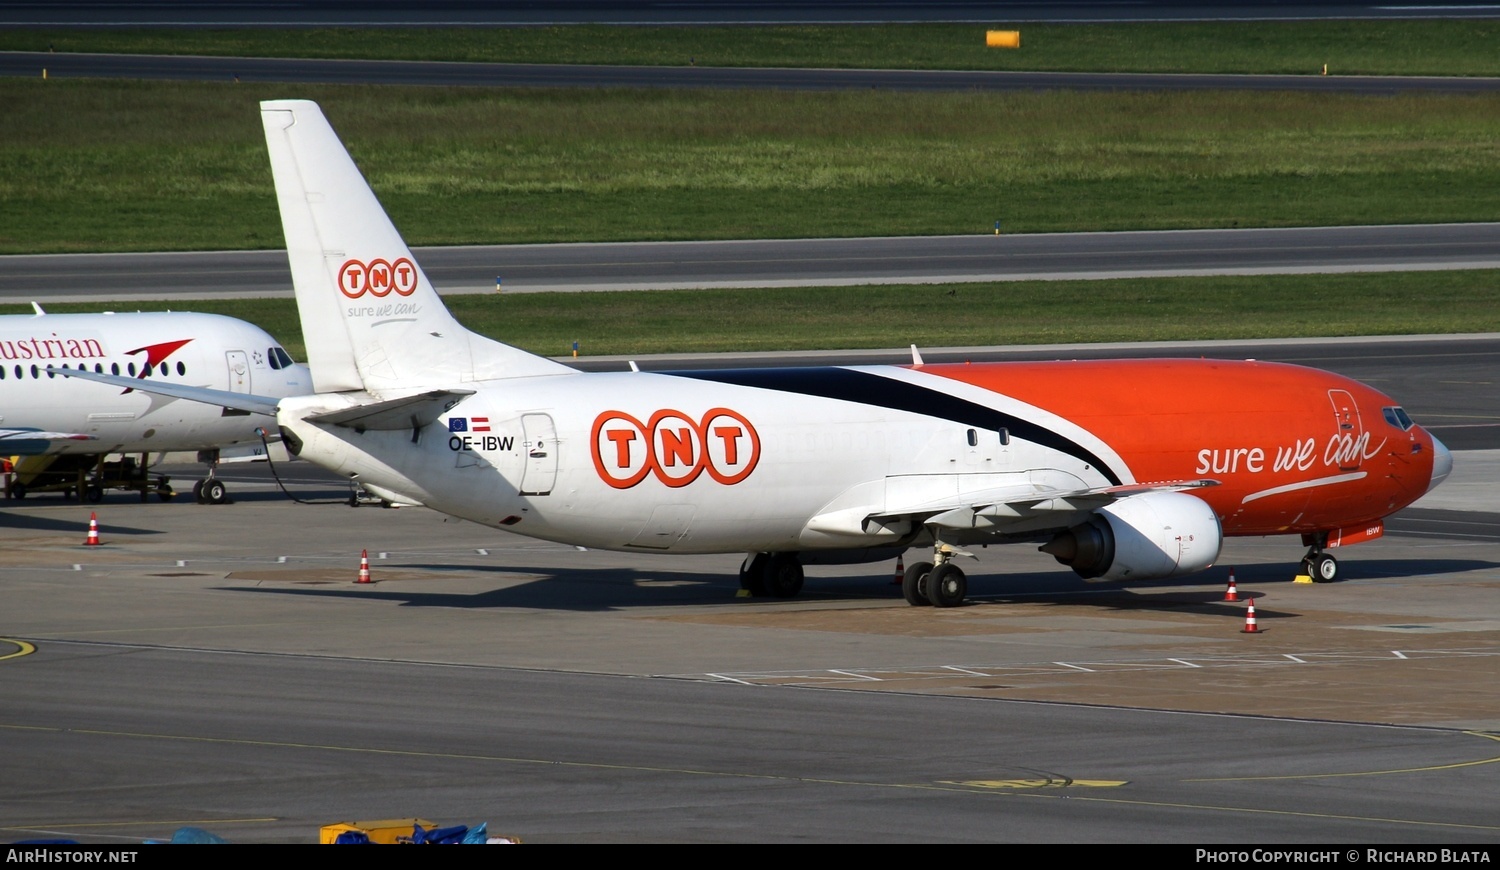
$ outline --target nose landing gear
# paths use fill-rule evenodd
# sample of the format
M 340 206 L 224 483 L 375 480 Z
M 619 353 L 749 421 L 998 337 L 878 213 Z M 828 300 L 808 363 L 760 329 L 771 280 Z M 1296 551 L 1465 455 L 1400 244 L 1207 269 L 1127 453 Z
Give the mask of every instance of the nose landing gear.
M 193 492 L 196 503 L 217 505 L 229 503 L 230 499 L 226 485 L 215 477 L 216 469 L 220 459 L 220 455 L 218 450 L 199 451 L 198 459 L 208 466 L 208 475 L 206 479 L 194 483 Z
M 1335 582 L 1339 577 L 1339 567 L 1336 559 L 1325 551 L 1329 533 L 1323 532 L 1304 537 L 1304 543 L 1309 543 L 1309 549 L 1301 563 L 1302 573 L 1318 583 Z

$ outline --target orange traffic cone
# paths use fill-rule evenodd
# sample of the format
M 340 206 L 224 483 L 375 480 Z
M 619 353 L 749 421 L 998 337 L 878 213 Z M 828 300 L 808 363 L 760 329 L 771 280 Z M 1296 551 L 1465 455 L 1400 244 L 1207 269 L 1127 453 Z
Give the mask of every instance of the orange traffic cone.
M 1254 601 L 1250 600 L 1247 607 L 1245 628 L 1242 629 L 1242 633 L 1259 633 L 1256 620 Z
M 368 584 L 372 582 L 371 579 L 367 550 L 362 550 L 358 578 L 356 582 L 360 584 Z
M 1239 600 L 1236 584 L 1234 567 L 1229 568 L 1228 584 L 1223 601 L 1234 602 Z
M 895 570 L 895 576 L 891 585 L 900 586 L 904 581 L 905 568 L 904 563 L 904 556 L 898 556 L 898 561 Z
M 86 546 L 97 546 L 101 544 L 99 536 L 97 519 L 95 513 L 91 512 L 88 531 L 85 543 Z

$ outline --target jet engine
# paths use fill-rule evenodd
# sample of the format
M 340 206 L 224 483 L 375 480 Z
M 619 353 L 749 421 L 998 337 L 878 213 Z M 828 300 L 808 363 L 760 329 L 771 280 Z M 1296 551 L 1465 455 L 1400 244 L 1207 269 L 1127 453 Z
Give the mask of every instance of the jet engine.
M 1060 533 L 1040 548 L 1087 580 L 1157 579 L 1204 570 L 1212 565 L 1220 553 L 1223 537 L 1219 520 L 1207 503 L 1196 497 L 1178 492 L 1151 492 L 1124 498 L 1094 512 L 1087 521 Z

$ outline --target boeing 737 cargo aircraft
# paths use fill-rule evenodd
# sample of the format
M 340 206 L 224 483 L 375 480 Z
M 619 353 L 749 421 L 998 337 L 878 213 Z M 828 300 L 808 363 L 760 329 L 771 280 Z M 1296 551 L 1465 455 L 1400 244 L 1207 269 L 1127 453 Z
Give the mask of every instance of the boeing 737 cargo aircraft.
M 1380 537 L 1385 517 L 1414 501 L 1450 473 L 1451 455 L 1392 399 L 1362 384 L 1327 372 L 1255 361 L 1167 360 L 939 365 L 875 366 L 722 371 L 584 373 L 471 333 L 452 318 L 315 103 L 273 100 L 261 108 L 316 394 L 253 405 L 242 397 L 155 385 L 162 392 L 251 409 L 273 405 L 288 449 L 383 496 L 540 539 L 625 552 L 743 554 L 741 584 L 757 593 L 791 597 L 803 586 L 803 564 L 888 558 L 911 547 L 931 552 L 908 567 L 902 588 L 911 605 L 957 606 L 968 592 L 958 558 L 976 544 L 1031 541 L 1087 579 L 1131 581 L 1199 571 L 1215 563 L 1226 535 L 1298 535 L 1306 548 L 1305 569 L 1322 581 L 1338 576 L 1330 549 Z
M 145 454 L 176 451 L 201 451 L 210 465 L 209 477 L 194 487 L 202 501 L 221 503 L 228 497 L 226 487 L 212 473 L 221 449 L 260 446 L 258 427 L 276 432 L 273 418 L 165 397 L 131 388 L 158 382 L 280 397 L 312 391 L 307 367 L 294 362 L 273 338 L 253 324 L 217 315 L 172 312 L 156 313 L 46 314 L 37 305 L 37 314 L 0 316 L 0 428 L 0 456 L 25 456 L 6 494 L 23 498 L 34 485 L 25 480 L 51 480 L 93 502 L 103 496 L 103 457 L 113 454 L 142 454 L 138 480 L 143 499 L 147 490 Z M 129 380 L 129 387 L 63 381 L 57 369 L 109 373 Z M 174 494 L 164 481 L 157 481 L 156 492 L 164 499 Z

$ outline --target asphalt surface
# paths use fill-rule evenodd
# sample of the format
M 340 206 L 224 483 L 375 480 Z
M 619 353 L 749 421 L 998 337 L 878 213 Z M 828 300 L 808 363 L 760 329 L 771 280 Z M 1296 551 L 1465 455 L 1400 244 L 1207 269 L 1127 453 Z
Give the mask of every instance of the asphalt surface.
M 520 292 L 845 285 L 1054 279 L 1438 270 L 1500 267 L 1500 223 L 1471 224 L 875 238 L 442 247 L 414 249 L 423 269 L 443 294 L 497 292 Z M 16 303 L 222 297 L 291 296 L 291 281 L 284 250 L 260 251 L 0 256 L 0 300 Z
M 866 90 L 941 91 L 964 90 L 1238 90 L 1338 92 L 1377 95 L 1411 92 L 1463 94 L 1500 91 L 1500 77 L 1467 77 L 1177 74 L 868 70 L 641 66 L 207 57 L 197 56 L 81 54 L 40 52 L 0 52 L 0 76 L 58 78 L 123 78 L 139 80 L 163 80 L 511 87 L 751 88 L 785 90 Z
M 422 817 L 443 824 L 476 824 L 532 842 L 902 842 L 1500 844 L 1491 802 L 1500 712 L 1486 687 L 1500 674 L 1500 619 L 1488 604 L 1500 585 L 1500 541 L 1396 532 L 1344 554 L 1345 582 L 1293 585 L 1296 540 L 1232 539 L 1219 566 L 1194 578 L 1122 586 L 1085 584 L 1027 545 L 985 549 L 970 571 L 972 602 L 950 611 L 905 606 L 887 564 L 816 569 L 798 600 L 736 598 L 735 557 L 668 558 L 574 550 L 446 519 L 423 509 L 350 508 L 336 482 L 295 465 L 282 469 L 305 504 L 290 503 L 257 472 L 228 471 L 235 504 L 213 507 L 111 494 L 98 506 L 38 498 L 4 505 L 6 614 L 0 631 L 1 775 L 0 837 L 68 836 L 90 843 L 136 843 L 193 824 L 236 842 L 313 842 L 320 824 L 363 818 Z M 102 546 L 82 546 L 89 515 L 100 517 Z M 373 582 L 355 584 L 360 551 L 369 554 Z M 1224 601 L 1228 571 L 1236 572 L 1239 602 Z M 1255 602 L 1259 631 L 1245 634 L 1248 602 Z
M 1 837 L 69 836 L 90 843 L 135 843 L 193 824 L 237 842 L 313 842 L 320 824 L 362 818 L 421 817 L 444 824 L 478 824 L 529 842 L 891 842 L 1500 844 L 1491 804 L 1500 708 L 1484 687 L 1500 678 L 1500 613 L 1488 604 L 1500 587 L 1500 450 L 1459 450 L 1450 482 L 1392 520 L 1386 537 L 1340 554 L 1346 580 L 1322 586 L 1290 582 L 1302 546 L 1292 538 L 1230 539 L 1217 567 L 1193 577 L 1124 586 L 1085 584 L 1028 545 L 984 549 L 971 567 L 971 602 L 950 611 L 905 606 L 889 564 L 810 569 L 806 592 L 793 601 L 738 598 L 734 556 L 670 558 L 576 550 L 447 519 L 425 509 L 352 508 L 338 479 L 298 462 L 279 467 L 293 503 L 258 465 L 224 468 L 235 503 L 211 507 L 112 492 L 97 506 L 47 496 L 3 503 L 5 612 L 0 624 Z M 1264 344 L 1255 352 L 1396 380 L 1389 391 L 1492 373 L 1500 338 Z M 1432 387 L 1409 398 L 1437 426 L 1445 409 L 1500 425 L 1493 388 Z M 1027 348 L 1021 354 L 1058 357 L 1117 348 Z M 164 467 L 183 492 L 199 469 Z M 369 553 L 373 583 L 356 584 L 359 552 Z M 679 357 L 644 360 L 655 368 L 704 363 Z M 82 544 L 95 513 L 103 544 Z M 1253 601 L 1259 630 L 1243 631 Z M 1240 600 L 1224 600 L 1232 571 Z

